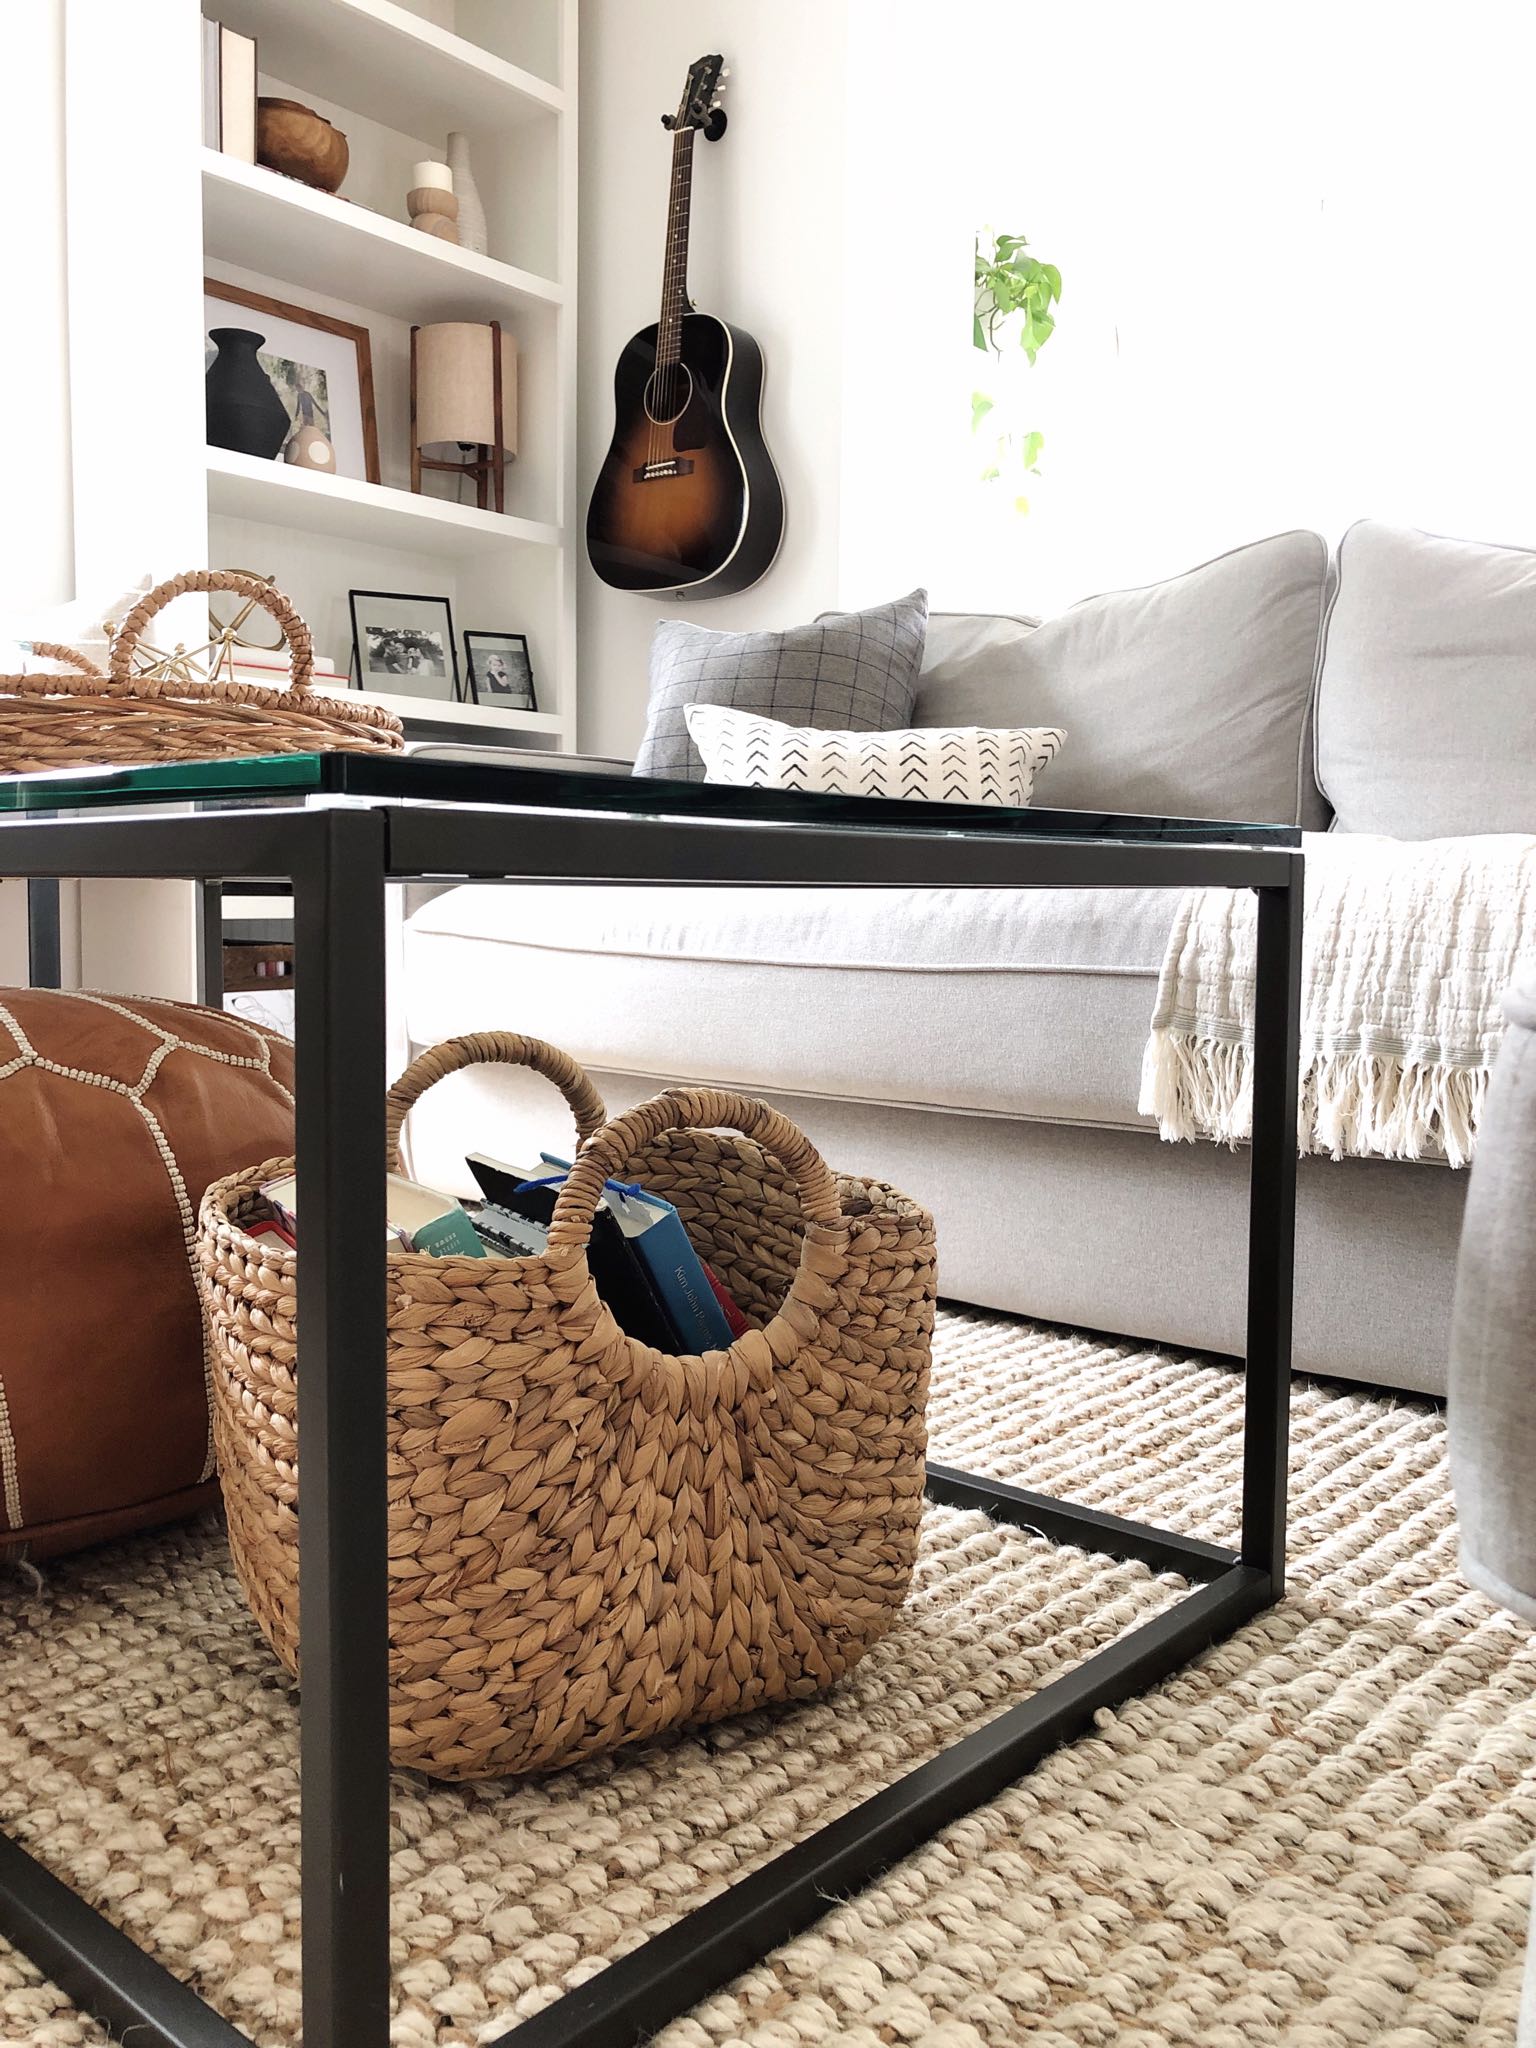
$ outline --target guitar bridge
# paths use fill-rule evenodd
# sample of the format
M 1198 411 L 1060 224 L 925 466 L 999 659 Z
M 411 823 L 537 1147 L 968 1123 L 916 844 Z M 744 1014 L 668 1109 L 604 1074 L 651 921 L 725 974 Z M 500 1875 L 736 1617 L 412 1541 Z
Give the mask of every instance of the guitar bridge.
M 692 473 L 695 465 L 691 458 L 674 457 L 647 463 L 636 468 L 633 472 L 633 481 L 637 483 L 679 477 Z

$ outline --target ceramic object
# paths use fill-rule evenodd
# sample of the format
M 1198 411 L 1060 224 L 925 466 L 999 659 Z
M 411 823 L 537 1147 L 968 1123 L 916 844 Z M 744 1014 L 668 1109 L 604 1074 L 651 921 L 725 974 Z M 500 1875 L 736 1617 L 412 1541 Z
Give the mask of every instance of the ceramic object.
M 347 136 L 314 110 L 290 99 L 263 96 L 258 99 L 256 133 L 257 160 L 261 164 L 325 192 L 337 192 L 350 164 Z
M 453 177 L 453 189 L 459 205 L 458 223 L 460 244 L 473 252 L 487 254 L 487 230 L 486 219 L 471 167 L 467 137 L 460 132 L 448 135 L 447 158 Z
M 306 423 L 295 432 L 284 450 L 284 459 L 287 464 L 332 474 L 336 473 L 335 453 L 331 443 L 318 427 Z
M 291 428 L 289 413 L 257 355 L 265 336 L 250 330 L 222 327 L 209 330 L 218 352 L 205 377 L 207 441 L 212 445 L 258 457 L 273 458 L 282 448 Z
M 415 182 L 407 194 L 407 206 L 413 226 L 423 232 L 456 244 L 461 240 L 458 218 L 460 209 L 458 199 L 445 181 L 450 176 L 447 166 L 425 163 L 414 166 Z

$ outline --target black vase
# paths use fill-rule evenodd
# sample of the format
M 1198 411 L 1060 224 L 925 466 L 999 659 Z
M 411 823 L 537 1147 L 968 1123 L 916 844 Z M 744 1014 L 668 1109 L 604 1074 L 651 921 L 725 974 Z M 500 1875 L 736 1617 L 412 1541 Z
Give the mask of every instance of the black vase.
M 208 443 L 257 457 L 274 458 L 287 438 L 291 424 L 288 413 L 257 353 L 265 337 L 248 330 L 224 327 L 209 331 L 218 352 L 206 373 L 206 428 Z

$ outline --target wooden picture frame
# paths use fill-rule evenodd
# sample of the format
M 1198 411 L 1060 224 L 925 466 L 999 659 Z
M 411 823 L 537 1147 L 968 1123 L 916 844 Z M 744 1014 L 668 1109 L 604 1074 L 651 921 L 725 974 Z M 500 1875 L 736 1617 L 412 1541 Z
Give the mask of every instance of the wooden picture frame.
M 212 298 L 264 316 L 314 330 L 352 345 L 355 357 L 364 475 L 361 480 L 376 484 L 381 481 L 376 409 L 371 358 L 371 340 L 367 328 L 298 304 L 281 301 L 205 275 L 204 282 L 205 299 Z M 338 466 L 337 474 L 352 473 Z
M 476 704 L 533 712 L 538 710 L 533 668 L 526 634 L 485 630 L 466 630 L 463 636 L 465 652 L 465 686 L 468 700 Z

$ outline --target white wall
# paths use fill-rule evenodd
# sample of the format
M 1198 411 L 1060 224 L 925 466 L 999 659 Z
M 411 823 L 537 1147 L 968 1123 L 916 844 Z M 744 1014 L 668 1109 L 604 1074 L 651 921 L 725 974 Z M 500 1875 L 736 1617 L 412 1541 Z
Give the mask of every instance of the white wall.
M 5 9 L 0 24 L 0 62 L 11 85 L 6 112 L 7 156 L 17 180 L 3 231 L 6 317 L 0 323 L 0 374 L 9 395 L 5 418 L 6 484 L 0 506 L 0 613 L 25 605 L 51 605 L 73 596 L 64 189 L 63 58 L 63 0 L 28 0 L 26 5 Z
M 849 219 L 877 235 L 879 296 L 849 321 L 845 461 L 842 500 L 842 601 L 868 603 L 921 576 L 940 605 L 1049 610 L 1097 588 L 1162 576 L 1256 534 L 1305 523 L 1332 537 L 1368 514 L 1485 538 L 1536 541 L 1536 385 L 1530 363 L 1536 280 L 1527 249 L 1533 183 L 1528 88 L 1536 52 L 1536 13 L 1521 0 L 1284 0 L 1236 8 L 1227 0 L 1097 0 L 1093 7 L 982 0 L 852 0 Z M 981 455 L 969 432 L 968 391 L 1001 375 L 969 346 L 971 234 L 984 226 L 1024 233 L 1065 278 L 1057 331 L 1032 372 L 1017 357 L 1020 401 L 1047 440 L 1028 518 L 977 482 Z
M 644 727 L 649 636 L 657 618 L 678 612 L 723 629 L 799 621 L 838 601 L 846 0 L 584 0 L 581 13 L 580 478 L 582 513 L 612 430 L 612 369 L 626 339 L 657 316 L 671 143 L 659 120 L 677 104 L 687 67 L 699 54 L 720 50 L 732 71 L 724 96 L 730 124 L 720 143 L 695 143 L 690 291 L 697 304 L 749 330 L 766 358 L 765 432 L 786 489 L 785 547 L 769 576 L 752 591 L 687 607 L 609 590 L 582 561 L 578 625 L 582 700 L 581 745 L 588 751 L 632 754 Z
M 68 600 L 74 592 L 68 381 L 63 95 L 63 0 L 28 0 L 26 5 L 6 8 L 0 21 L 0 70 L 12 82 L 6 112 L 7 156 L 13 167 L 13 199 L 4 220 L 5 318 L 0 321 L 0 388 L 11 394 L 5 417 L 5 481 L 0 493 L 0 615 Z M 18 883 L 0 883 L 0 985 L 25 980 L 25 887 Z

